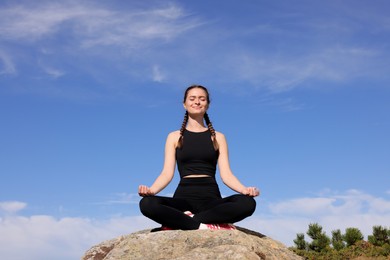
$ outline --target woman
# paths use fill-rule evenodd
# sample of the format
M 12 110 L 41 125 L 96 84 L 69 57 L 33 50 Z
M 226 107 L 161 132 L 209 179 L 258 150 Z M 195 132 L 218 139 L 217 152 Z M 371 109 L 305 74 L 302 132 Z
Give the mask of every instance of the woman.
M 229 163 L 227 142 L 223 134 L 214 130 L 207 113 L 210 102 L 208 90 L 204 87 L 199 85 L 192 85 L 185 91 L 183 103 L 186 113 L 180 130 L 170 133 L 167 138 L 165 148 L 165 158 L 162 172 L 151 186 L 139 185 L 138 194 L 143 197 L 140 202 L 140 210 L 147 217 L 161 224 L 163 229 L 180 229 L 184 230 L 207 229 L 236 229 L 231 223 L 237 222 L 253 214 L 256 207 L 256 203 L 253 197 L 258 196 L 259 192 L 257 188 L 244 186 L 232 173 Z M 180 182 L 172 198 L 159 196 L 155 196 L 170 183 L 174 175 L 176 161 L 180 177 Z M 233 190 L 239 193 L 222 199 L 215 177 L 217 163 L 222 181 Z

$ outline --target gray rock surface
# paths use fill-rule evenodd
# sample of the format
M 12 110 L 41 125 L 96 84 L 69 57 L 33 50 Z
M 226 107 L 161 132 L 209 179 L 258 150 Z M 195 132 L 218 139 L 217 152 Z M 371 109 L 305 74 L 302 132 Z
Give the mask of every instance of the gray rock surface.
M 227 231 L 225 230 L 202 230 L 184 231 L 180 230 L 153 232 L 146 230 L 119 237 L 111 240 L 105 241 L 93 247 L 86 252 L 81 260 L 135 260 L 139 259 L 154 260 L 173 259 L 177 260 L 210 259 L 216 260 L 221 259 L 226 260 L 235 259 L 240 260 L 247 259 L 285 260 L 283 259 L 300 260 L 304 259 L 295 254 L 281 243 L 259 233 L 243 228 L 237 227 L 238 230 Z

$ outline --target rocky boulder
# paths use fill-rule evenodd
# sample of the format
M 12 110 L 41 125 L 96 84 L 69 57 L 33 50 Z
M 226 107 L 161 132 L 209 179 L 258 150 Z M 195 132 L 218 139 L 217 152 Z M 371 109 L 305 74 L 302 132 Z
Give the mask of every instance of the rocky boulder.
M 244 260 L 242 259 L 290 260 L 303 260 L 281 243 L 259 233 L 243 228 L 237 227 L 237 230 L 202 230 L 184 231 L 180 230 L 153 232 L 146 230 L 134 233 L 103 242 L 93 247 L 86 252 L 81 260 L 133 260 L 142 259 L 150 260 L 157 259 L 161 260 L 166 259 L 184 260 L 189 259 L 211 259 L 215 260 L 220 259 L 226 260 L 233 259 Z

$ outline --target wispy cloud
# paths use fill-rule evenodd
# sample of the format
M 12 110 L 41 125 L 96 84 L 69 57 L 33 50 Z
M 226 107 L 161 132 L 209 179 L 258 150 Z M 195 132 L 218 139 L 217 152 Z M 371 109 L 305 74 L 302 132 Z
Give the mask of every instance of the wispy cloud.
M 128 233 L 134 232 L 141 229 L 145 229 L 153 224 L 142 217 L 129 217 L 113 218 L 106 220 L 97 220 L 86 218 L 62 218 L 58 219 L 51 216 L 43 215 L 35 215 L 30 217 L 16 216 L 6 216 L 0 218 L 0 257 L 2 259 L 29 259 L 33 260 L 44 259 L 56 259 L 60 260 L 73 259 L 80 259 L 84 252 L 93 245 L 112 238 Z
M 66 74 L 65 71 L 60 70 L 44 64 L 41 61 L 39 64 L 43 71 L 50 76 L 55 79 L 59 78 L 65 75 Z
M 357 190 L 349 190 L 342 194 L 335 193 L 325 194 L 318 197 L 313 197 L 294 199 L 278 203 L 270 204 L 270 211 L 275 214 L 292 214 L 296 216 L 300 214 L 308 216 L 314 216 L 325 213 L 330 214 L 344 215 L 345 216 L 363 213 L 372 213 L 379 214 L 381 213 L 390 214 L 390 201 L 383 198 L 373 196 Z
M 7 44 L 18 42 L 12 53 L 0 54 L 0 74 L 14 74 L 24 58 L 23 73 L 38 73 L 34 69 L 39 55 L 47 55 L 48 64 L 65 64 L 65 66 L 47 66 L 43 68 L 48 78 L 60 78 L 64 75 L 81 75 L 89 81 L 79 93 L 100 91 L 95 85 L 106 85 L 115 80 L 122 82 L 170 82 L 172 86 L 181 85 L 189 81 L 208 82 L 222 88 L 238 85 L 248 93 L 268 92 L 273 95 L 292 91 L 298 88 L 316 88 L 328 85 L 341 85 L 361 78 L 389 80 L 387 71 L 390 67 L 387 46 L 379 41 L 364 41 L 382 32 L 387 33 L 385 24 L 389 22 L 385 15 L 378 15 L 378 19 L 368 19 L 375 16 L 377 10 L 372 10 L 363 17 L 342 5 L 336 8 L 333 4 L 324 4 L 324 11 L 318 11 L 315 4 L 306 6 L 303 10 L 291 8 L 283 12 L 270 9 L 265 18 L 254 19 L 250 25 L 240 24 L 232 27 L 222 19 L 211 17 L 209 12 L 200 13 L 173 2 L 163 4 L 156 2 L 152 5 L 125 5 L 70 1 L 57 2 L 47 1 L 31 4 L 22 1 L 17 4 L 4 5 L 0 12 L 0 38 Z M 117 92 L 122 93 L 128 90 L 128 85 Z M 337 15 L 332 13 L 337 9 Z M 111 92 L 105 91 L 105 96 Z
M 7 214 L 3 213 L 0 217 L 0 259 L 41 259 L 45 258 L 66 259 L 73 259 L 78 258 L 91 246 L 108 239 L 144 229 L 155 227 L 159 225 L 141 215 L 128 217 L 118 216 L 101 220 L 77 217 L 56 218 L 48 215 L 35 215 L 27 217 L 16 214 Z M 330 191 L 317 197 L 297 198 L 267 205 L 259 202 L 257 212 L 237 225 L 255 230 L 282 242 L 290 247 L 297 233 L 305 233 L 310 223 L 318 222 L 330 236 L 332 230 L 339 229 L 343 231 L 348 227 L 355 227 L 360 229 L 366 237 L 372 233 L 372 226 L 377 225 L 388 226 L 390 217 L 390 198 L 377 197 L 361 191 L 349 190 L 341 193 Z M 23 202 L 14 201 L 12 202 L 1 202 L 0 207 L 3 211 L 16 213 L 28 205 Z M 131 203 L 135 194 L 116 194 L 117 199 L 109 201 L 111 203 Z
M 105 201 L 96 203 L 97 204 L 135 204 L 139 202 L 139 195 L 135 193 L 116 193 L 111 196 L 111 198 L 110 198 Z
M 56 2 L 46 1 L 32 4 L 24 1 L 17 4 L 4 4 L 0 10 L 0 42 L 13 51 L 0 52 L 0 74 L 16 74 L 16 67 L 20 70 L 18 74 L 20 78 L 40 78 L 39 85 L 28 89 L 22 84 L 16 87 L 26 92 L 45 93 L 51 89 L 43 86 L 51 84 L 43 80 L 58 79 L 65 75 L 80 76 L 91 83 L 78 86 L 80 77 L 76 82 L 69 78 L 65 84 L 73 84 L 67 88 L 60 87 L 56 93 L 61 93 L 63 97 L 76 96 L 67 92 L 75 90 L 80 93 L 92 93 L 88 96 L 99 96 L 99 86 L 105 86 L 122 77 L 122 82 L 136 80 L 161 82 L 165 80 L 165 75 L 159 64 L 159 48 L 174 41 L 183 34 L 204 24 L 196 16 L 188 14 L 182 7 L 173 3 L 157 3 L 153 5 L 142 5 L 132 6 L 129 2 L 124 9 L 115 5 L 104 5 L 103 3 L 66 1 Z M 118 92 L 127 91 L 129 84 L 127 85 Z M 9 86 L 16 83 L 10 82 Z M 116 73 L 111 72 L 115 68 Z M 110 89 L 110 93 L 116 89 Z
M 152 73 L 153 81 L 158 82 L 162 82 L 165 78 L 165 77 L 160 68 L 160 66 L 156 65 L 155 64 L 152 68 Z
M 82 7 L 74 7 L 66 5 L 61 5 L 54 3 L 50 4 L 43 4 L 36 6 L 19 5 L 2 8 L 0 12 L 0 22 L 1 26 L 0 33 L 0 37 L 10 40 L 16 40 L 35 41 L 40 39 L 59 30 L 61 24 L 65 22 L 87 14 L 87 10 Z
M 303 85 L 307 87 L 305 82 L 316 81 L 334 82 L 338 83 L 347 81 L 366 76 L 374 76 L 383 72 L 380 68 L 383 64 L 381 53 L 379 50 L 367 48 L 351 48 L 338 46 L 333 48 L 311 48 L 304 52 L 301 57 L 292 57 L 286 53 L 277 55 L 260 53 L 255 55 L 249 52 L 240 54 L 238 53 L 230 55 L 229 61 L 226 63 L 235 68 L 230 72 L 237 78 L 241 78 L 242 81 L 247 81 L 260 88 L 268 89 L 275 93 L 286 92 Z M 377 70 L 368 67 L 369 65 L 377 68 Z
M 335 202 L 335 198 L 298 198 L 300 199 L 295 199 L 288 201 L 281 202 L 273 205 L 270 205 L 270 209 L 272 213 L 277 214 L 281 214 L 304 215 L 309 216 L 313 215 L 322 214 L 325 212 L 329 212 L 330 208 L 332 207 L 332 203 Z
M 26 203 L 17 201 L 6 201 L 4 202 L 0 202 L 0 211 L 4 211 L 6 213 L 15 213 L 25 208 L 27 205 Z
M 337 229 L 344 230 L 349 227 L 358 227 L 366 236 L 372 234 L 372 227 L 376 225 L 388 226 L 390 217 L 390 198 L 377 197 L 362 191 L 354 190 L 349 190 L 341 193 L 329 191 L 317 197 L 297 198 L 276 203 L 271 203 L 268 205 L 269 213 L 243 221 L 248 225 L 254 228 L 261 227 L 266 233 L 280 240 L 286 244 L 293 245 L 292 241 L 297 233 L 306 233 L 308 224 L 316 222 L 323 226 L 329 236 L 331 236 L 331 231 Z
M 0 12 L 0 37 L 10 40 L 23 40 L 29 42 L 38 41 L 65 30 L 77 40 L 83 47 L 90 47 L 98 45 L 109 46 L 119 45 L 120 46 L 140 46 L 141 42 L 156 39 L 169 40 L 189 29 L 199 26 L 197 21 L 188 17 L 184 10 L 179 7 L 172 4 L 159 7 L 154 7 L 142 9 L 119 10 L 84 2 L 76 4 L 74 1 L 66 1 L 62 3 L 57 3 L 45 2 L 40 4 L 38 3 L 31 6 L 27 4 L 7 7 L 3 8 Z
M 3 74 L 12 74 L 10 75 L 16 74 L 17 71 L 13 62 L 9 55 L 8 55 L 4 52 L 0 50 L 0 75 Z
M 148 10 L 128 14 L 124 13 L 114 12 L 104 19 L 89 19 L 87 16 L 83 21 L 84 27 L 81 32 L 86 36 L 83 42 L 83 46 L 87 47 L 99 45 L 107 46 L 116 45 L 127 47 L 142 47 L 139 45 L 152 40 L 163 40 L 167 41 L 171 40 L 182 33 L 195 27 L 199 26 L 199 23 L 191 19 L 187 19 L 187 16 L 181 8 L 174 6 L 170 6 L 165 8 L 155 8 Z

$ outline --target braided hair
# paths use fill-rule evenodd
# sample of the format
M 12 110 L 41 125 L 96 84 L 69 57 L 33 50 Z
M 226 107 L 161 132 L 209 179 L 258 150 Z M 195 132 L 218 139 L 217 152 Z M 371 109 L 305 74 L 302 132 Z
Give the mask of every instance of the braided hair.
M 188 120 L 188 111 L 186 111 L 184 117 L 181 128 L 180 129 L 180 136 L 179 138 L 177 147 L 180 148 L 183 146 L 183 134 L 187 124 Z
M 207 113 L 205 113 L 204 116 L 204 118 L 209 130 L 210 130 L 212 138 L 213 144 L 215 150 L 218 150 L 219 146 L 216 138 L 216 133 L 214 128 L 211 122 Z
M 204 116 L 205 121 L 208 128 L 210 130 L 214 148 L 216 150 L 218 150 L 219 146 L 216 137 L 216 132 L 211 122 L 207 113 L 205 113 Z M 188 120 L 188 111 L 186 111 L 184 117 L 180 130 L 180 136 L 179 138 L 177 147 L 179 148 L 183 147 L 183 134 L 187 124 Z M 188 93 L 191 89 L 196 88 L 200 88 L 206 92 L 207 103 L 210 104 L 210 100 L 208 91 L 204 86 L 198 85 L 193 85 L 189 87 L 188 87 L 186 91 L 185 91 L 183 103 L 185 103 Z

